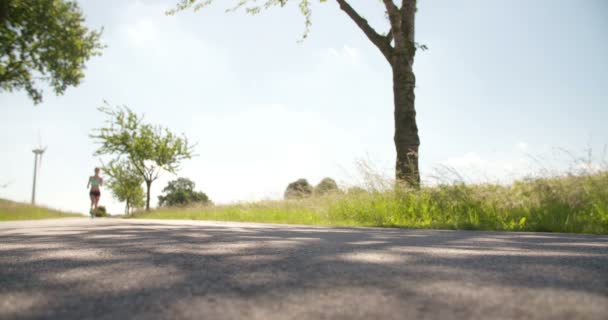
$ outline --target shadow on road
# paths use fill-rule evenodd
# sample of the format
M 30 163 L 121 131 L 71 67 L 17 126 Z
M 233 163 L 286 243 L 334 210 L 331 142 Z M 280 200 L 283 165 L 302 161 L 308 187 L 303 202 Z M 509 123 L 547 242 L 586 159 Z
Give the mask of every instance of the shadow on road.
M 324 311 L 333 310 L 331 314 L 357 317 L 380 316 L 400 318 L 394 311 L 406 312 L 413 317 L 431 314 L 440 318 L 447 312 L 467 317 L 499 315 L 516 317 L 530 315 L 529 304 L 552 301 L 553 312 L 562 316 L 577 316 L 580 307 L 592 316 L 608 310 L 608 237 L 600 236 L 523 233 L 467 232 L 390 229 L 322 228 L 291 226 L 220 224 L 160 224 L 132 221 L 89 222 L 72 225 L 56 225 L 37 228 L 0 228 L 0 317 L 44 318 L 48 317 L 69 318 L 138 316 L 144 318 L 196 318 L 203 314 L 210 317 L 235 318 L 297 318 L 327 315 Z

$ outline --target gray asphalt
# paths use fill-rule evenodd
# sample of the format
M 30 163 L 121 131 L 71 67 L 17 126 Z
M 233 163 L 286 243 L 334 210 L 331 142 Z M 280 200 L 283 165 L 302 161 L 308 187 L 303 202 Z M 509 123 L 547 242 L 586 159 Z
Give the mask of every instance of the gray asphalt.
M 608 319 L 608 236 L 573 235 L 540 233 L 516 233 L 355 228 L 332 228 L 286 225 L 210 222 L 139 220 L 70 219 L 29 222 L 0 222 L 0 319 L 375 319 Z

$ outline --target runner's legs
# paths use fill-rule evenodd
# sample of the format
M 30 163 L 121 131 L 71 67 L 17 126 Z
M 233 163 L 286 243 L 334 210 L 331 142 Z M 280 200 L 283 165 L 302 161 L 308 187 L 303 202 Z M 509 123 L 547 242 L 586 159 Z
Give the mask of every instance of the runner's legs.
M 100 195 L 96 195 L 95 197 L 94 195 L 94 209 L 97 209 L 99 200 L 100 199 Z

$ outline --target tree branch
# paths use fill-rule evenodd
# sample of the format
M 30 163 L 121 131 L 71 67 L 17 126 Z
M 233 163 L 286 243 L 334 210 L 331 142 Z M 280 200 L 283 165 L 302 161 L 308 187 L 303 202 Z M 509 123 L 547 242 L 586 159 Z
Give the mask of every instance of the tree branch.
M 394 4 L 393 0 L 383 0 L 384 3 L 387 11 L 389 20 L 391 25 L 392 36 L 396 36 L 401 34 L 401 13 L 399 8 Z M 403 0 L 406 1 L 408 0 Z
M 391 28 L 387 34 L 386 37 L 389 43 L 392 42 L 393 38 L 393 29 Z
M 402 18 L 402 23 L 403 29 L 407 34 L 406 36 L 413 42 L 415 38 L 415 22 L 410 24 L 408 20 L 414 20 L 417 7 L 416 9 L 417 3 L 416 5 L 417 0 L 402 0 L 402 6 L 400 10 L 399 14 Z
M 391 59 L 393 48 L 391 47 L 389 38 L 381 35 L 376 32 L 369 24 L 367 20 L 360 15 L 344 0 L 336 0 L 340 7 L 357 25 L 365 34 L 368 38 L 382 53 L 390 63 Z
M 394 4 L 393 0 L 383 0 L 384 3 L 386 8 L 389 15 L 393 15 L 399 12 L 399 8 Z M 408 0 L 403 0 L 406 1 Z

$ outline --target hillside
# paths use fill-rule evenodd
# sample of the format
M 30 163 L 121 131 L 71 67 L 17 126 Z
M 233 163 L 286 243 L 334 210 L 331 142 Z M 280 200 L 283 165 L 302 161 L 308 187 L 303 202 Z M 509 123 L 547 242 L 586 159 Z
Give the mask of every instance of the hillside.
M 3 199 L 0 199 L 0 221 L 21 220 L 32 220 L 58 218 L 70 218 L 83 217 L 83 215 L 74 213 L 68 213 L 48 208 L 21 203 Z

